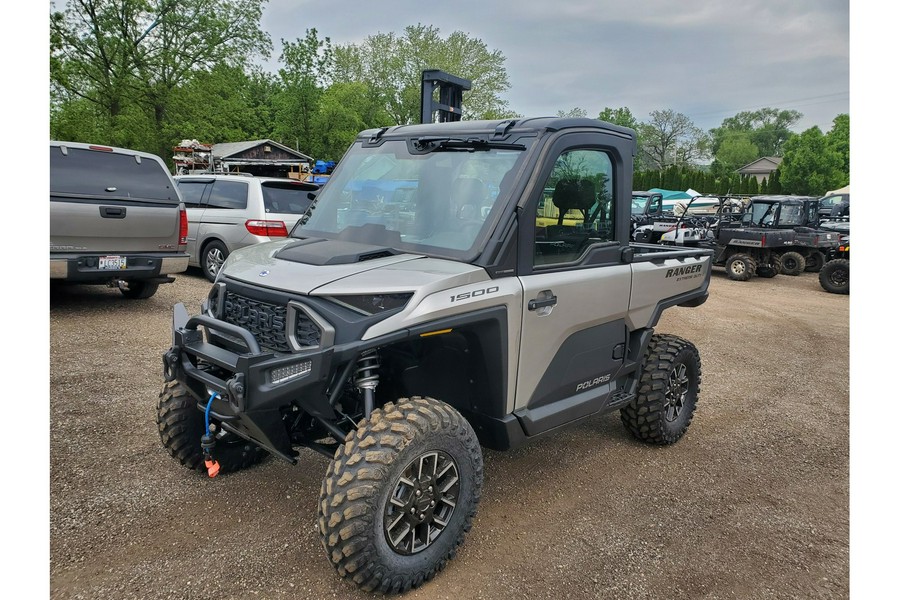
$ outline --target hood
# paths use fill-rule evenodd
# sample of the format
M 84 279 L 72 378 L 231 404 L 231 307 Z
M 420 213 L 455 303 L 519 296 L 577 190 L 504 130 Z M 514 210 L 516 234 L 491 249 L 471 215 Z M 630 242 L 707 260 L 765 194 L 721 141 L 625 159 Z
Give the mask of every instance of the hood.
M 358 274 L 403 262 L 424 259 L 422 255 L 408 254 L 398 254 L 393 250 L 376 246 L 321 239 L 309 240 L 288 239 L 248 246 L 230 254 L 222 269 L 223 275 L 231 279 L 257 286 L 309 295 L 315 288 Z

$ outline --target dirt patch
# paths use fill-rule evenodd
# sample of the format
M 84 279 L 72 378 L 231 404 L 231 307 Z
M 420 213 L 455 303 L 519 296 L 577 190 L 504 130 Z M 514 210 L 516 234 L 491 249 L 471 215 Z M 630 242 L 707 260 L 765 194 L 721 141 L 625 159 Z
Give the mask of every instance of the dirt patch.
M 702 393 L 696 416 L 686 437 L 670 448 L 650 448 L 630 439 L 616 414 L 589 419 L 508 454 L 485 451 L 485 490 L 473 528 L 459 554 L 435 580 L 405 596 L 417 599 L 585 598 L 845 598 L 849 596 L 849 383 L 849 297 L 824 293 L 815 274 L 735 282 L 714 271 L 709 302 L 697 309 L 677 308 L 665 312 L 657 331 L 684 336 L 699 347 L 703 365 Z M 50 592 L 56 599 L 125 599 L 371 598 L 337 576 L 321 546 L 316 528 L 316 500 L 328 460 L 307 450 L 298 468 L 274 459 L 250 470 L 211 480 L 179 467 L 161 447 L 154 420 L 157 396 L 162 386 L 161 356 L 170 344 L 171 306 L 183 301 L 194 314 L 209 289 L 208 281 L 191 272 L 144 301 L 125 301 L 116 290 L 86 286 L 52 290 L 50 300 Z

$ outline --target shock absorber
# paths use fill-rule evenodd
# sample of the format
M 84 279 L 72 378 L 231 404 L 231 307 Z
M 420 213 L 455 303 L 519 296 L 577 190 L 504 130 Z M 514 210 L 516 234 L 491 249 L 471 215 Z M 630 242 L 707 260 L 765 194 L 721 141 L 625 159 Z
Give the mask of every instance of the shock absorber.
M 379 376 L 380 360 L 376 351 L 373 349 L 364 351 L 357 360 L 356 368 L 354 379 L 356 386 L 364 395 L 364 409 L 365 417 L 369 418 L 374 407 L 374 391 L 379 382 Z

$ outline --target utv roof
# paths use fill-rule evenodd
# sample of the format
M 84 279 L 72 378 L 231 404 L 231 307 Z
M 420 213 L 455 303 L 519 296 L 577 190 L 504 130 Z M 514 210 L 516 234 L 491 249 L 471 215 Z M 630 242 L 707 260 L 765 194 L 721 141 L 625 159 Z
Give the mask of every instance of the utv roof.
M 540 117 L 532 118 L 497 120 L 479 120 L 410 125 L 405 125 L 365 130 L 358 135 L 359 140 L 370 140 L 380 138 L 414 138 L 424 136 L 488 136 L 494 140 L 505 140 L 510 134 L 533 133 L 544 131 L 555 131 L 571 128 L 587 128 L 600 129 L 620 135 L 629 139 L 635 139 L 634 130 L 594 119 L 563 117 Z

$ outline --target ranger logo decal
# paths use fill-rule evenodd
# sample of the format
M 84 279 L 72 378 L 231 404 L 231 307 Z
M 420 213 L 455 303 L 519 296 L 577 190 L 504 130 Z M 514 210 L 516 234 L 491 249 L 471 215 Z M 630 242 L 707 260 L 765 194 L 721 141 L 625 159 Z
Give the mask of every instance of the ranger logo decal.
M 665 278 L 676 277 L 689 274 L 699 273 L 702 269 L 702 264 L 699 263 L 691 266 L 678 267 L 666 270 Z

